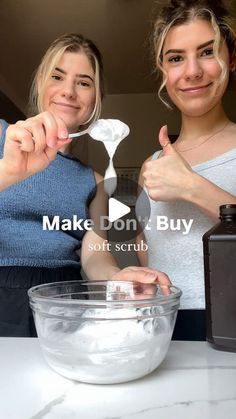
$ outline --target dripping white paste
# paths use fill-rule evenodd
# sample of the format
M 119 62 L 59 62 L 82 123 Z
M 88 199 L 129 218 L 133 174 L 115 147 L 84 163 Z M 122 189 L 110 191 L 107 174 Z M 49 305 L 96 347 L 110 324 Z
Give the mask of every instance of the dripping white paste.
M 89 135 L 94 139 L 103 142 L 109 156 L 109 164 L 106 170 L 104 178 L 104 187 L 106 192 L 110 197 L 114 192 L 117 185 L 117 177 L 115 169 L 114 170 L 113 160 L 116 150 L 118 146 L 123 139 L 127 137 L 130 131 L 128 126 L 120 120 L 114 119 L 99 119 L 94 123 L 89 131 Z M 112 179 L 110 180 L 106 182 L 107 179 Z

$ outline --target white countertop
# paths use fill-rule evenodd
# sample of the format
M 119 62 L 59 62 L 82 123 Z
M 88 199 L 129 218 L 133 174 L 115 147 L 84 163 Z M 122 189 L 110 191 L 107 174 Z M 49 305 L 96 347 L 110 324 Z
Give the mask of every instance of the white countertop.
M 38 339 L 22 338 L 0 338 L 0 419 L 180 419 L 236 419 L 236 353 L 223 352 L 214 350 L 206 342 L 172 342 L 167 356 L 159 368 L 147 377 L 128 383 L 112 385 L 90 385 L 68 380 L 53 372 L 45 362 L 39 346 Z

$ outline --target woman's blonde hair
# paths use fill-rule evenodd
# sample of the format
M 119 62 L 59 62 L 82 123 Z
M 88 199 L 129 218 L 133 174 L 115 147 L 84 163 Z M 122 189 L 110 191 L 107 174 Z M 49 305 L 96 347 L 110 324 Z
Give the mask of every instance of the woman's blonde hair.
M 99 118 L 101 111 L 101 102 L 104 95 L 103 66 L 101 54 L 95 44 L 90 40 L 83 37 L 82 35 L 72 33 L 63 35 L 56 39 L 50 46 L 43 57 L 39 66 L 36 71 L 32 84 L 30 92 L 29 107 L 30 114 L 33 115 L 44 111 L 43 106 L 43 100 L 46 84 L 62 55 L 66 52 L 73 52 L 84 53 L 87 57 L 93 69 L 95 76 L 95 102 L 93 112 L 87 121 L 82 124 L 84 125 Z M 40 89 L 39 86 L 39 79 L 40 81 Z
M 222 39 L 225 41 L 229 51 L 231 58 L 235 52 L 235 43 L 236 37 L 235 22 L 221 0 L 171 0 L 167 6 L 163 7 L 161 12 L 154 26 L 154 38 L 153 36 L 155 59 L 157 69 L 162 71 L 163 79 L 160 87 L 158 93 L 159 98 L 167 107 L 171 109 L 171 107 L 168 103 L 161 95 L 162 91 L 166 84 L 167 80 L 167 75 L 163 67 L 163 46 L 167 35 L 171 28 L 177 26 L 182 25 L 197 19 L 201 19 L 211 23 L 216 35 L 216 38 L 214 44 L 214 53 L 218 61 L 221 68 L 221 76 L 219 80 L 219 84 L 225 80 L 228 74 L 228 69 L 224 61 L 220 59 L 219 54 Z

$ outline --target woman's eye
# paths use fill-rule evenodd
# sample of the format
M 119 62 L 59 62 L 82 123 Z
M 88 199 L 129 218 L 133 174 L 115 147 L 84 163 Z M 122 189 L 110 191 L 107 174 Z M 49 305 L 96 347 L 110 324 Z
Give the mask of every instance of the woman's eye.
M 209 48 L 205 50 L 202 52 L 203 57 L 204 56 L 206 56 L 213 55 L 214 51 L 213 52 L 213 48 Z
M 170 62 L 177 63 L 181 61 L 182 59 L 182 57 L 180 56 L 173 56 L 175 57 L 171 57 L 168 61 Z
M 89 87 L 90 85 L 88 82 L 84 81 L 80 81 L 79 80 L 78 85 L 81 85 L 83 87 Z
M 52 79 L 57 80 L 57 81 L 61 80 L 61 76 L 57 75 L 52 75 Z

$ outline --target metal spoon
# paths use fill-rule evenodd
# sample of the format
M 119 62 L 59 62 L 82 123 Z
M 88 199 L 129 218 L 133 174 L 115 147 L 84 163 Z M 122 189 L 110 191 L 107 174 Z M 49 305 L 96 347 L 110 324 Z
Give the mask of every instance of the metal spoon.
M 74 133 L 69 134 L 69 138 L 72 138 L 79 137 L 86 134 L 90 132 L 90 131 L 94 125 L 94 123 L 92 123 L 88 128 L 82 131 Z

